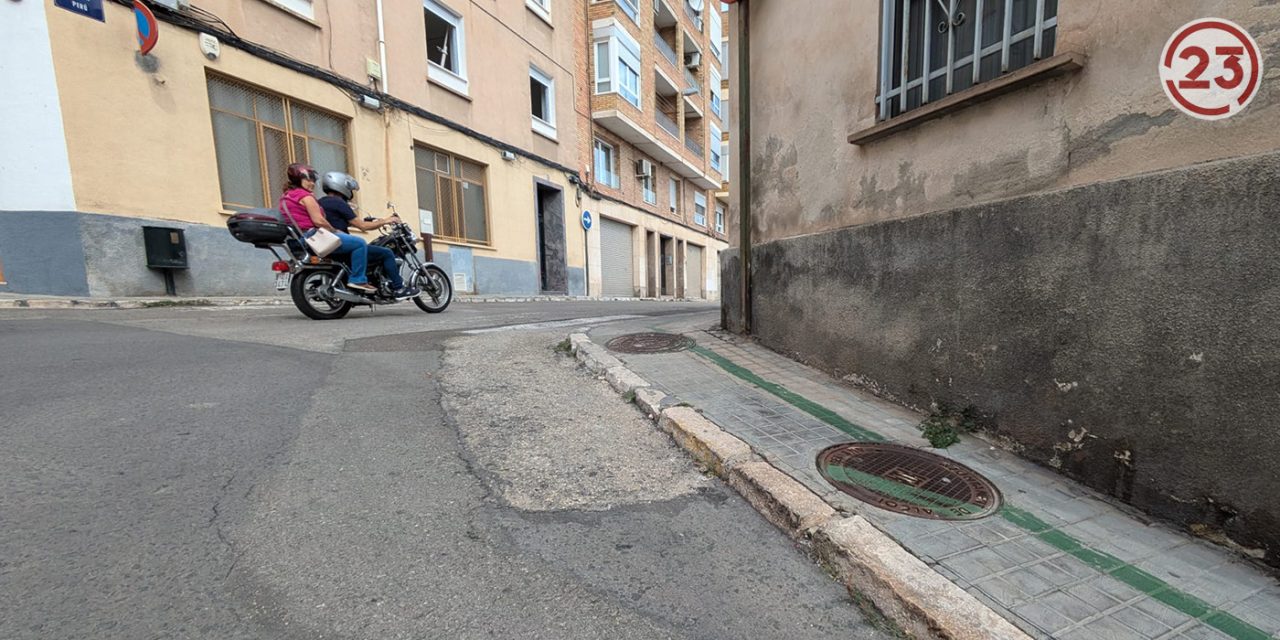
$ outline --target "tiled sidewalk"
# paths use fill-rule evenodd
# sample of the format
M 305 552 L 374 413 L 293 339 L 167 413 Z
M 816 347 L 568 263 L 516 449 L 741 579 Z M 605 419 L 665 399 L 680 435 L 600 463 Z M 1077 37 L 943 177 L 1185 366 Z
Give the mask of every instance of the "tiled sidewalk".
M 602 345 L 615 335 L 652 330 L 686 334 L 698 343 L 692 350 L 668 354 L 640 355 L 614 354 L 655 387 L 701 410 L 710 419 L 748 443 L 774 465 L 808 486 L 838 509 L 863 515 L 917 556 L 1034 637 L 1071 639 L 1280 638 L 1280 583 L 1229 552 L 1160 525 L 1148 524 L 1074 483 L 972 437 L 937 453 L 955 459 L 991 479 L 1003 494 L 1005 506 L 996 514 L 977 521 L 935 521 L 894 514 L 852 499 L 829 485 L 815 469 L 816 453 L 835 443 L 880 440 L 920 447 L 927 446 L 916 427 L 922 417 L 900 407 L 840 385 L 827 376 L 753 344 L 707 330 L 715 318 L 701 315 L 674 320 L 611 324 L 590 332 L 594 342 Z

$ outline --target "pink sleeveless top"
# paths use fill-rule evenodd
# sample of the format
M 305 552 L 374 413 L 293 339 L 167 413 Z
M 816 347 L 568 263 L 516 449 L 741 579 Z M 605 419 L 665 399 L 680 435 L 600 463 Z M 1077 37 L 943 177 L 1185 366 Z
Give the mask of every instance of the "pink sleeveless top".
M 305 197 L 312 196 L 312 193 L 302 188 L 292 188 L 282 196 L 281 203 L 282 213 L 290 217 L 303 232 L 312 229 L 314 225 L 302 201 Z

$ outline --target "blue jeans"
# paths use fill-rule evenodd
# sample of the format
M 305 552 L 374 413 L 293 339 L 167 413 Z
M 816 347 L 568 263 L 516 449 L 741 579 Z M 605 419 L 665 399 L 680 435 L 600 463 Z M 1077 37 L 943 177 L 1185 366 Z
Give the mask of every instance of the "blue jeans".
M 367 278 L 366 274 L 367 268 L 368 246 L 364 240 L 350 234 L 339 232 L 334 232 L 342 242 L 334 254 L 347 253 L 351 254 L 350 263 L 350 276 L 348 280 L 348 284 L 367 284 Z
M 393 251 L 387 248 L 380 246 L 368 245 L 367 250 L 369 260 L 376 263 L 380 261 L 383 267 L 384 274 L 391 282 L 393 288 L 399 289 L 405 286 L 397 265 L 395 255 Z

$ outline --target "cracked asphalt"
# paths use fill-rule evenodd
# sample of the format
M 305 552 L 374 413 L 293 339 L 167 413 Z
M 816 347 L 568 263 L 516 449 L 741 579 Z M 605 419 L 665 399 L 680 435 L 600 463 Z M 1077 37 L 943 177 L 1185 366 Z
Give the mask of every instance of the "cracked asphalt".
M 569 329 L 528 327 L 466 337 L 457 329 L 624 314 L 689 313 L 690 305 L 530 303 L 515 312 L 506 305 L 463 305 L 440 316 L 403 312 L 331 323 L 301 322 L 282 309 L 0 312 L 0 606 L 0 638 L 360 638 L 768 638 L 885 637 L 864 619 L 841 588 L 723 484 L 702 474 L 669 440 L 608 388 L 552 349 Z

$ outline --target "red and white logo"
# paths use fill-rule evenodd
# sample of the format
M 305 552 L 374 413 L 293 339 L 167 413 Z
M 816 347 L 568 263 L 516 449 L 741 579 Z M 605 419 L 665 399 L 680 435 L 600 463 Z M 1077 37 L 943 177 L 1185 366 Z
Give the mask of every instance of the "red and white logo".
M 1190 22 L 1176 31 L 1167 43 L 1161 56 L 1159 73 L 1167 97 L 1184 113 L 1205 120 L 1219 120 L 1235 115 L 1244 109 L 1256 94 L 1263 70 L 1258 45 L 1245 30 L 1233 22 L 1216 18 L 1208 18 Z

